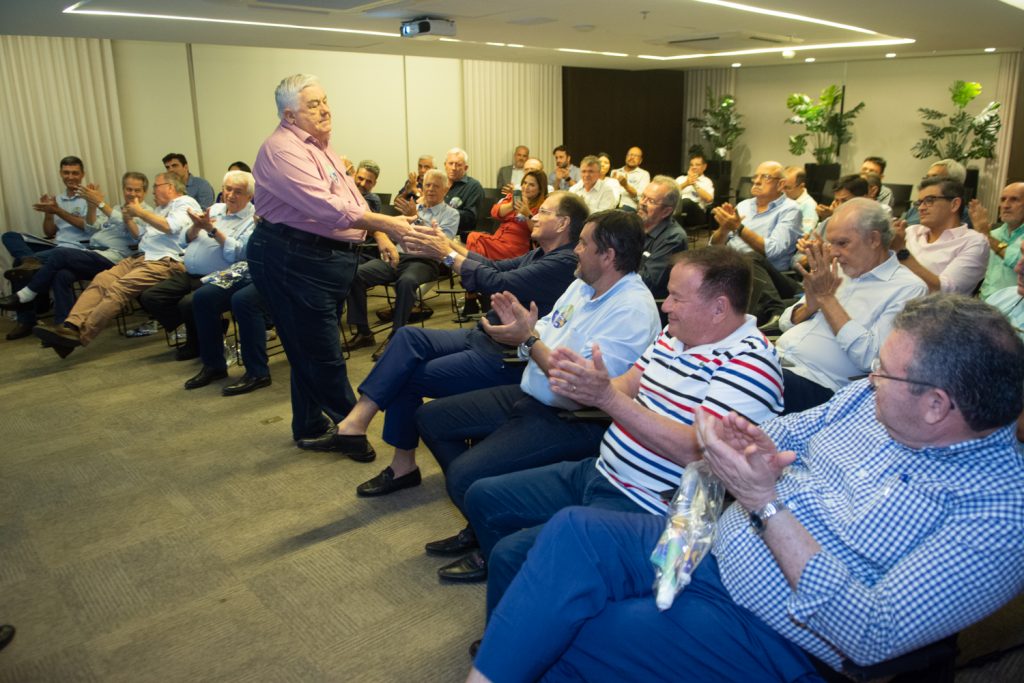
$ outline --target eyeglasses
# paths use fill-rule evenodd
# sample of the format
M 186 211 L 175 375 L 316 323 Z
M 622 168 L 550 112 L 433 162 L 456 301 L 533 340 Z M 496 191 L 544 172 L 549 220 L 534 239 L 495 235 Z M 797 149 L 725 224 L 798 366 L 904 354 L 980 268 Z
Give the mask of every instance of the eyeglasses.
M 912 205 L 916 208 L 920 208 L 922 205 L 930 207 L 937 201 L 944 200 L 950 201 L 958 197 L 935 195 L 937 196 L 928 196 L 912 202 Z
M 645 195 L 641 195 L 638 199 L 638 203 L 647 204 L 653 206 L 659 206 L 666 205 L 665 203 L 656 201 L 650 198 Z
M 155 190 L 160 187 L 163 186 L 167 185 L 171 185 L 171 183 L 156 183 L 153 185 L 153 189 Z
M 870 376 L 912 384 L 915 384 L 940 389 L 944 388 L 935 384 L 927 382 L 916 380 L 909 378 L 903 378 L 890 375 L 879 372 L 881 369 L 881 359 L 876 357 L 871 363 L 870 368 Z
M 537 214 L 543 214 L 558 217 L 562 216 L 555 211 L 548 209 L 542 208 L 537 209 Z
M 782 176 L 779 176 L 767 174 L 759 174 L 752 176 L 752 181 L 763 181 L 774 180 L 778 181 L 782 180 Z

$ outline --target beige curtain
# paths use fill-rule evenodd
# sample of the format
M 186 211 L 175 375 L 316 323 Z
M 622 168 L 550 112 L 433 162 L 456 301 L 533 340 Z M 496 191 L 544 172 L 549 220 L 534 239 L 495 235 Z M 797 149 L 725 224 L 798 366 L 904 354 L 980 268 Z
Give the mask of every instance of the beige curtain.
M 994 158 L 985 162 L 980 167 L 978 198 L 981 203 L 988 208 L 994 220 L 998 214 L 998 198 L 1002 188 L 1006 184 L 1013 123 L 1021 74 L 1021 52 L 1007 52 L 1000 55 L 998 78 L 994 90 L 987 90 L 980 99 L 986 103 L 993 100 L 1001 103 L 999 111 L 1002 123 Z
M 56 194 L 62 190 L 58 162 L 64 156 L 75 155 L 85 163 L 86 181 L 100 184 L 109 200 L 120 201 L 120 176 L 126 168 L 111 41 L 97 39 L 0 36 L 0 75 L 5 93 L 0 100 L 0 150 L 0 230 L 17 230 L 41 235 L 42 216 L 30 207 L 42 193 Z M 5 249 L 0 256 L 5 268 L 10 261 Z
M 463 80 L 465 135 L 465 148 L 470 158 L 470 174 L 481 182 L 484 187 L 494 187 L 498 169 L 511 163 L 514 149 L 519 143 L 529 147 L 531 154 L 541 160 L 549 172 L 553 165 L 551 150 L 562 142 L 562 87 L 561 68 L 557 66 L 466 60 L 462 66 Z
M 712 92 L 717 98 L 727 94 L 736 95 L 736 80 L 735 69 L 700 69 L 686 72 L 683 125 L 683 160 L 687 158 L 688 151 L 691 146 L 698 144 L 706 146 L 698 131 L 688 123 L 689 118 L 696 117 L 702 117 L 706 104 L 706 95 L 708 87 L 712 88 Z M 705 149 L 706 153 L 710 154 L 713 150 Z

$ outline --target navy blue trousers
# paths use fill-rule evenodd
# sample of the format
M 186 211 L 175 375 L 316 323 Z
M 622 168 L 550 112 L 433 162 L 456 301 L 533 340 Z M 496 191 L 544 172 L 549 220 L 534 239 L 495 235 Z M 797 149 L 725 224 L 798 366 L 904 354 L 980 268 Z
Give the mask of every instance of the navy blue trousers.
M 662 516 L 616 512 L 587 508 L 569 508 L 558 513 L 543 529 L 527 561 L 491 617 L 474 665 L 495 683 L 527 681 L 635 681 L 678 680 L 686 683 L 707 682 L 818 682 L 822 680 L 803 651 L 776 633 L 754 614 L 733 602 L 721 581 L 715 558 L 708 554 L 669 610 L 659 612 L 651 592 L 655 574 L 648 558 L 666 523 Z
M 335 423 L 341 421 L 355 405 L 355 396 L 349 381 L 341 347 L 338 314 L 355 274 L 357 259 L 355 252 L 335 250 L 290 238 L 286 232 L 272 224 L 259 222 L 247 246 L 250 274 L 274 321 L 291 368 L 292 433 L 295 440 L 324 433 L 328 425 L 324 415 Z
M 226 369 L 227 365 L 224 356 L 222 314 L 231 309 L 237 325 L 242 358 L 246 373 L 253 377 L 269 377 L 269 371 L 266 347 L 266 315 L 262 299 L 252 282 L 240 282 L 227 289 L 211 284 L 203 285 L 192 294 L 191 310 L 199 346 L 200 358 L 204 366 L 216 369 Z
M 519 383 L 524 366 L 520 364 L 505 364 L 503 356 L 503 348 L 479 330 L 427 330 L 416 327 L 401 327 L 397 331 L 381 357 L 358 390 L 386 412 L 382 436 L 386 443 L 400 449 L 413 449 L 418 445 L 419 437 L 415 416 L 425 397 L 436 398 L 450 396 L 482 388 Z
M 464 513 L 466 491 L 478 480 L 569 460 L 578 460 L 597 454 L 606 424 L 563 419 L 558 415 L 563 410 L 545 405 L 522 391 L 517 384 L 475 391 L 433 401 L 416 411 L 416 421 L 425 445 L 431 450 L 445 474 L 447 491 L 453 503 Z
M 98 274 L 112 267 L 112 262 L 95 251 L 83 250 L 65 247 L 57 247 L 37 255 L 43 262 L 43 267 L 33 275 L 27 286 L 38 295 L 43 296 L 49 291 L 53 301 L 53 325 L 61 325 L 74 304 L 73 284 L 79 280 L 90 280 Z M 35 311 L 18 311 L 18 320 L 20 324 L 31 325 L 35 323 Z

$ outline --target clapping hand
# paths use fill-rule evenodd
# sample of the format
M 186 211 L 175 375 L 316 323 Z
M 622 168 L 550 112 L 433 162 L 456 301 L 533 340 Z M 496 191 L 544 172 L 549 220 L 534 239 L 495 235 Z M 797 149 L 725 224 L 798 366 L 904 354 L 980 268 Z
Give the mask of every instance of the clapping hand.
M 493 339 L 499 343 L 511 346 L 515 346 L 527 340 L 532 333 L 538 318 L 538 310 L 535 302 L 531 302 L 529 310 L 525 308 L 514 295 L 508 292 L 501 292 L 492 295 L 491 300 L 492 309 L 498 316 L 502 324 L 494 325 L 489 322 L 486 317 L 481 318 L 481 324 L 484 330 Z
M 897 219 L 893 221 L 892 227 L 893 235 L 890 245 L 890 249 L 894 251 L 898 251 L 906 247 L 906 234 L 907 222 L 902 219 Z
M 719 206 L 714 208 L 712 212 L 713 217 L 721 228 L 730 233 L 736 230 L 743 221 L 736 210 L 730 203 L 726 202 Z
M 416 203 L 410 200 L 403 196 L 399 196 L 395 198 L 394 203 L 395 208 L 401 213 L 406 216 L 417 216 Z
M 582 405 L 604 407 L 614 392 L 599 346 L 596 342 L 592 348 L 592 360 L 588 360 L 571 349 L 560 347 L 552 351 L 549 360 L 549 384 L 554 393 L 568 398 Z
M 821 298 L 834 295 L 842 281 L 842 277 L 839 262 L 832 256 L 830 246 L 826 243 L 819 240 L 807 240 L 802 251 L 807 258 L 807 269 L 798 262 L 795 266 L 796 270 L 802 275 L 804 291 L 808 307 L 817 308 Z

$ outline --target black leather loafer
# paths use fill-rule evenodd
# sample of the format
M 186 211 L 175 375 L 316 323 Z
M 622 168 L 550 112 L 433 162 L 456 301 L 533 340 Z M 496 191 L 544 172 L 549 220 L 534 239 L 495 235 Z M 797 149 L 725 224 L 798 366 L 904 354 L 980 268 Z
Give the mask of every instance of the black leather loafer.
M 54 347 L 74 348 L 81 345 L 80 337 L 78 332 L 66 326 L 52 326 L 39 324 L 32 328 L 32 333 L 44 343 Z
M 175 361 L 186 361 L 195 359 L 200 356 L 198 347 L 192 346 L 187 344 L 177 348 L 175 352 Z
M 469 648 L 469 653 L 472 659 L 476 659 L 475 658 L 480 648 L 483 639 L 479 639 L 472 642 Z
M 358 486 L 356 490 L 358 497 L 373 497 L 386 495 L 404 489 L 421 485 L 421 474 L 418 468 L 404 475 L 396 477 L 392 468 L 388 466 L 376 476 Z
M 204 365 L 201 370 L 194 376 L 184 383 L 184 389 L 191 390 L 207 386 L 213 381 L 226 378 L 228 374 L 226 369 L 214 369 Z
M 227 386 L 222 389 L 222 396 L 233 396 L 248 393 L 271 385 L 272 381 L 270 376 L 260 377 L 254 377 L 244 373 L 242 378 L 236 382 Z
M 425 547 L 427 554 L 439 556 L 459 556 L 479 547 L 475 534 L 471 527 L 467 527 L 455 535 L 438 541 L 434 541 L 426 544 Z
M 13 625 L 3 624 L 5 625 L 0 625 L 0 650 L 4 649 L 13 639 L 16 631 Z
M 370 347 L 376 345 L 375 337 L 371 332 L 370 334 L 356 333 L 353 337 L 343 344 L 343 350 L 347 352 L 351 352 L 358 349 Z
M 465 583 L 480 582 L 486 580 L 487 576 L 486 562 L 480 551 L 477 550 L 460 558 L 438 569 L 438 576 L 445 581 Z
M 370 445 L 365 435 L 341 435 L 334 431 L 319 437 L 298 440 L 297 445 L 300 449 L 324 452 L 335 452 L 340 453 L 358 462 L 372 462 L 376 456 L 375 451 Z

